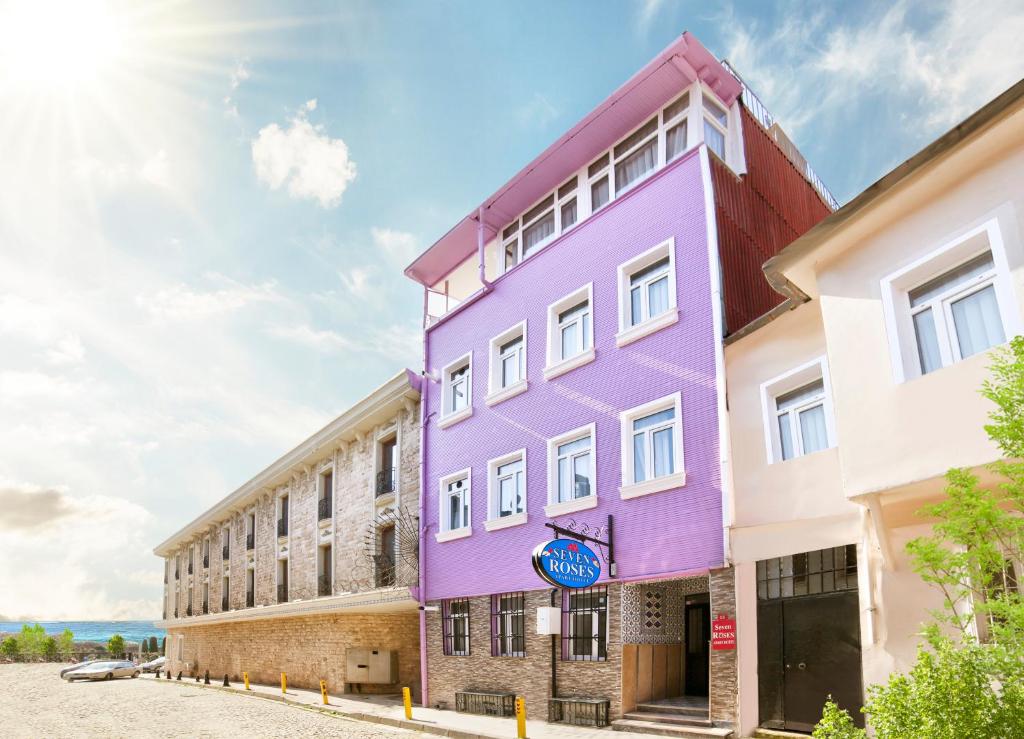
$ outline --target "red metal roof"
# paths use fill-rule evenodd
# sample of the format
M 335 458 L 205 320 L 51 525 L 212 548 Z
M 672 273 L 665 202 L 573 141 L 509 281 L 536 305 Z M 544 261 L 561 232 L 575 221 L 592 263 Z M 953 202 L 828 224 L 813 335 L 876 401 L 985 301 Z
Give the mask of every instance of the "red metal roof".
M 407 276 L 427 286 L 433 285 L 472 254 L 477 247 L 477 217 L 482 208 L 486 240 L 492 239 L 497 231 L 636 126 L 646 117 L 698 78 L 705 82 L 726 105 L 730 106 L 741 93 L 742 85 L 691 33 L 685 32 L 605 100 L 417 258 L 404 272 Z

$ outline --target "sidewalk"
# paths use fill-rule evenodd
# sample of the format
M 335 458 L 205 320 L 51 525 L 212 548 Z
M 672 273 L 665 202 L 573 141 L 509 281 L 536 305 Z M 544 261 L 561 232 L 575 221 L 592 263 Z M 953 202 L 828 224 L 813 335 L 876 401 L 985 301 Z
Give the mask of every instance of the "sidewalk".
M 452 710 L 440 710 L 413 706 L 413 721 L 405 721 L 401 699 L 392 696 L 328 695 L 329 704 L 324 706 L 319 691 L 289 687 L 286 695 L 282 695 L 280 686 L 250 684 L 251 690 L 247 692 L 241 683 L 233 683 L 226 689 L 211 676 L 211 686 L 183 677 L 181 682 L 161 677 L 158 682 L 169 685 L 186 685 L 236 693 L 249 697 L 260 697 L 333 713 L 352 719 L 376 723 L 458 739 L 516 739 L 516 718 L 504 718 L 458 713 Z M 559 739 L 564 737 L 574 739 L 641 739 L 651 739 L 649 734 L 617 731 L 613 734 L 611 728 L 600 729 L 567 725 L 562 723 L 548 723 L 544 718 L 527 720 L 527 736 L 531 739 Z M 528 706 L 527 715 L 546 716 L 546 706 Z

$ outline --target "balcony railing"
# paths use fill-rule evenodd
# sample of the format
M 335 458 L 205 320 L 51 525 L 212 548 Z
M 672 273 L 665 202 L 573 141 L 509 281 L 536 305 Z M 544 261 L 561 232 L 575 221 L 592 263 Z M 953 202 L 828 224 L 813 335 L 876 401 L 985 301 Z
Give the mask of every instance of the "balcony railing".
M 278 537 L 283 537 L 288 535 L 288 523 L 287 519 L 282 518 L 277 520 L 277 533 Z
M 251 533 L 246 535 L 246 549 L 249 551 L 254 550 L 254 534 Z
M 373 559 L 375 563 L 375 587 L 393 587 L 396 583 L 396 568 L 394 558 L 384 555 L 375 555 Z
M 250 608 L 254 607 L 254 593 L 250 591 L 246 593 L 246 608 Z
M 205 615 L 209 613 L 209 606 L 208 601 L 204 601 L 202 607 L 202 614 Z
M 284 603 L 288 601 L 288 588 L 287 584 L 279 584 L 277 587 L 277 603 Z
M 375 488 L 376 496 L 381 496 L 395 492 L 396 483 L 396 472 L 395 468 L 378 471 L 376 478 L 376 484 Z
M 209 556 L 208 554 L 203 556 L 203 565 L 204 569 L 210 568 L 209 567 Z
M 226 613 L 229 609 L 229 599 L 228 594 L 225 593 L 222 597 L 221 604 L 221 611 Z
M 328 596 L 332 595 L 332 588 L 331 577 L 328 575 L 322 575 L 318 577 L 318 596 Z
M 230 549 L 228 545 L 224 545 L 222 548 L 222 560 L 228 561 L 230 557 Z
M 332 518 L 332 496 L 328 495 L 318 501 L 318 521 L 326 520 Z

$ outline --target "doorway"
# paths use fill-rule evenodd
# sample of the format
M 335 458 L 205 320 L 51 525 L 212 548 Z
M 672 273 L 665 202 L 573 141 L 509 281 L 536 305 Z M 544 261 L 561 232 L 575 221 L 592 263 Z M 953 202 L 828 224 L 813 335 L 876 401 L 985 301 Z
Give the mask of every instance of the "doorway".
M 758 562 L 758 675 L 760 722 L 763 727 L 810 732 L 818 721 L 828 696 L 848 711 L 858 725 L 863 727 L 860 630 L 856 546 L 850 545 Z
M 690 596 L 686 601 L 684 617 L 685 623 L 685 696 L 709 696 L 710 641 L 710 604 L 705 596 Z

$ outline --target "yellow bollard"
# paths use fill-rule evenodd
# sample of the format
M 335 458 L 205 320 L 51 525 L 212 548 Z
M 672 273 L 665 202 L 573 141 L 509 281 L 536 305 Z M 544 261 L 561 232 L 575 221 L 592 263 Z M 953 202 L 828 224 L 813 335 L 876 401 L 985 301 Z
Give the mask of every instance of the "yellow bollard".
M 328 706 L 328 698 L 326 685 L 326 681 L 320 679 L 320 687 L 322 696 L 323 704 Z
M 286 675 L 283 671 L 281 674 L 281 689 L 283 694 L 286 694 L 287 682 Z
M 406 720 L 412 720 L 412 712 L 411 693 L 409 687 L 403 687 L 402 691 L 405 716 Z
M 246 691 L 250 690 L 248 673 L 247 672 L 243 672 L 244 687 Z
M 517 739 L 526 739 L 526 714 L 525 701 L 521 696 L 517 696 L 515 700 L 515 710 L 517 722 Z

